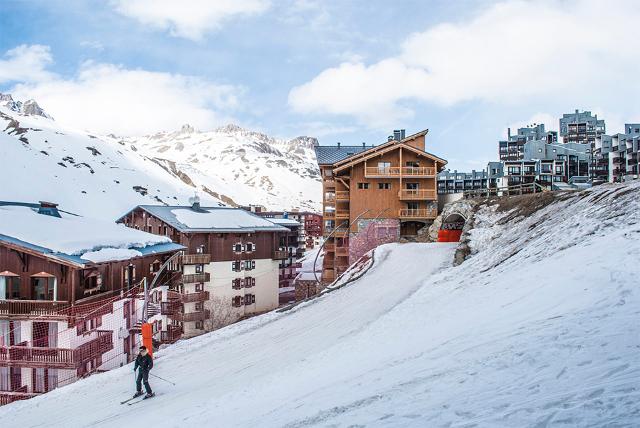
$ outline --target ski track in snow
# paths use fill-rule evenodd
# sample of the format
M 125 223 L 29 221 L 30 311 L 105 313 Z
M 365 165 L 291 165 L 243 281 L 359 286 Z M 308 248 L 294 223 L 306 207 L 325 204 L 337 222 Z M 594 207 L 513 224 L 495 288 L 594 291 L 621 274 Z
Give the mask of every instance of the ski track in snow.
M 479 209 L 471 236 L 472 255 L 459 267 L 450 266 L 456 244 L 388 244 L 377 249 L 374 267 L 354 283 L 283 313 L 272 312 L 195 339 L 183 341 L 158 353 L 154 373 L 178 383 L 175 387 L 153 378 L 152 385 L 160 394 L 152 401 L 134 406 L 122 406 L 118 403 L 134 391 L 131 366 L 91 377 L 37 398 L 0 408 L 2 425 L 26 427 L 116 427 L 141 421 L 150 426 L 327 427 L 373 426 L 390 427 L 457 427 L 638 426 L 640 422 L 640 300 L 637 287 L 637 264 L 640 251 L 640 183 L 624 186 L 606 186 L 557 198 L 556 202 L 525 218 L 486 207 Z

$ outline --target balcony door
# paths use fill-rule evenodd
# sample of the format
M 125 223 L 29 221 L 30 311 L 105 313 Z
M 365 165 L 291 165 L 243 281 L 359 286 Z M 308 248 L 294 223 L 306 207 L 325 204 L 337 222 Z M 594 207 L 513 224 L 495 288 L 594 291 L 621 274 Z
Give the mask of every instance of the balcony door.
M 0 300 L 7 299 L 20 299 L 20 277 L 16 274 L 12 272 L 6 271 L 0 272 Z
M 384 174 L 389 173 L 389 170 L 391 166 L 391 163 L 389 162 L 378 162 L 378 171 L 380 174 Z
M 57 282 L 55 276 L 44 272 L 39 273 L 31 276 L 31 295 L 33 300 L 48 300 L 52 301 L 57 299 Z

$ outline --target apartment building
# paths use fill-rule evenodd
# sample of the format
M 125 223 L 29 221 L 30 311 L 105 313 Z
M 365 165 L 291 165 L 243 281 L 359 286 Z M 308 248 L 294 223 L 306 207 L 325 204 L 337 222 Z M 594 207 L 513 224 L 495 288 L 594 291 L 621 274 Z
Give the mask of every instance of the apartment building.
M 139 284 L 143 281 L 152 282 L 163 263 L 184 248 L 168 239 L 107 222 L 89 219 L 60 211 L 54 203 L 33 204 L 14 202 L 0 202 L 0 404 L 33 397 L 70 383 L 93 372 L 108 370 L 126 364 L 135 358 L 140 340 L 140 324 L 143 317 L 144 300 L 139 293 Z
M 216 207 L 201 207 L 198 199 L 194 198 L 192 206 L 166 206 L 144 205 L 137 206 L 117 221 L 129 227 L 168 237 L 187 248 L 174 269 L 180 272 L 169 285 L 168 289 L 155 291 L 154 303 L 161 305 L 160 315 L 168 341 L 174 341 L 181 337 L 191 337 L 236 321 L 241 318 L 271 310 L 279 306 L 279 263 L 288 257 L 289 252 L 281 243 L 281 237 L 290 232 L 287 228 L 240 208 Z
M 462 172 L 445 170 L 439 173 L 437 177 L 438 194 L 445 194 L 460 193 L 469 190 L 480 189 L 487 188 L 488 182 L 488 176 L 487 171 L 478 171 L 472 170 L 470 173 L 466 172 Z
M 270 221 L 281 226 L 285 227 L 290 231 L 280 234 L 279 248 L 283 249 L 286 253 L 286 258 L 279 260 L 279 299 L 280 305 L 294 301 L 295 299 L 293 282 L 298 274 L 301 264 L 298 260 L 303 257 L 305 248 L 305 242 L 301 239 L 300 235 L 304 233 L 302 225 L 298 221 L 288 218 L 269 218 Z
M 396 240 L 403 236 L 414 236 L 419 229 L 432 222 L 438 214 L 436 174 L 444 168 L 446 161 L 424 150 L 428 129 L 406 137 L 404 130 L 396 130 L 385 143 L 375 146 L 316 146 L 315 150 L 323 181 L 323 207 L 325 250 L 322 282 L 331 282 L 364 253 L 380 243 Z
M 293 209 L 290 211 L 275 211 L 259 210 L 253 211 L 259 216 L 271 219 L 291 219 L 296 221 L 303 226 L 299 231 L 299 238 L 306 248 L 312 248 L 322 236 L 322 215 L 313 212 L 305 211 L 301 211 L 297 209 Z
M 625 181 L 638 178 L 640 171 L 640 157 L 638 153 L 640 150 L 640 124 L 625 124 L 625 131 L 632 131 L 625 134 L 601 135 L 596 138 L 593 151 L 595 171 L 595 178 L 600 181 L 617 182 Z
M 507 130 L 507 140 L 503 141 L 499 141 L 499 159 L 502 161 L 513 161 L 522 160 L 524 155 L 524 146 L 527 142 L 536 141 L 542 141 L 550 144 L 557 142 L 557 132 L 553 131 L 545 131 L 545 124 L 534 124 L 529 126 L 518 129 L 516 134 L 512 136 L 510 127 Z
M 563 114 L 563 117 L 559 119 L 559 128 L 563 143 L 570 143 L 587 144 L 593 146 L 598 136 L 605 134 L 606 130 L 605 121 L 597 118 L 597 115 L 592 115 L 591 111 L 585 111 L 581 112 L 576 109 L 574 113 Z

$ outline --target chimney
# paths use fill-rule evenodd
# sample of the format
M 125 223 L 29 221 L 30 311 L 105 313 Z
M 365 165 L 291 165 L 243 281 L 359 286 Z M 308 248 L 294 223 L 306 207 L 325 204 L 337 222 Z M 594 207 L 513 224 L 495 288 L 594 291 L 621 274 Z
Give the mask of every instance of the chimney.
M 58 204 L 50 202 L 43 201 L 39 201 L 40 205 L 38 212 L 40 214 L 61 218 L 61 216 L 57 208 Z
M 397 141 L 401 141 L 404 137 L 404 131 L 403 129 L 401 130 L 394 130 L 393 133 L 393 139 Z
M 362 147 L 365 148 L 366 148 L 366 143 L 364 142 L 362 142 Z
M 394 139 L 394 136 L 390 135 L 392 136 L 388 136 L 388 142 L 391 141 L 395 140 Z
M 196 211 L 201 211 L 200 203 L 200 199 L 198 195 L 195 195 L 190 199 L 191 205 L 192 203 L 191 208 Z
M 508 140 L 510 140 L 511 136 L 511 132 L 510 127 L 508 127 L 507 132 L 508 136 Z
M 337 142 L 337 147 L 340 148 L 341 147 L 341 143 L 339 142 Z

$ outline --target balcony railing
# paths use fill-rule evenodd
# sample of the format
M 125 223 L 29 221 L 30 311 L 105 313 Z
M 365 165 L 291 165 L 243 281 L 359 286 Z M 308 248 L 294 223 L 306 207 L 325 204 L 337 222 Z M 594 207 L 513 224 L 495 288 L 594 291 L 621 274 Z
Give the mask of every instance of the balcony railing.
M 335 214 L 336 219 L 348 219 L 350 214 L 348 210 L 339 210 L 337 211 L 336 212 L 336 216 Z
M 161 343 L 174 343 L 182 337 L 183 331 L 181 327 L 169 325 L 167 331 L 161 331 L 160 338 Z
M 174 314 L 170 316 L 174 320 L 182 322 L 186 322 L 203 321 L 207 319 L 210 319 L 211 315 L 209 310 L 204 310 L 202 311 L 183 313 L 179 312 Z
M 401 209 L 399 212 L 399 218 L 420 219 L 435 219 L 437 216 L 437 209 Z
M 209 264 L 211 260 L 211 254 L 186 254 L 181 257 L 182 264 L 186 265 L 199 264 Z
M 276 260 L 287 259 L 289 254 L 288 251 L 284 250 L 274 250 L 272 259 Z
M 404 189 L 399 191 L 398 195 L 400 200 L 436 200 L 436 190 L 418 189 Z
M 417 178 L 418 177 L 435 177 L 436 171 L 435 167 L 365 167 L 365 177 L 369 178 L 384 177 L 396 177 L 405 176 Z
M 171 316 L 181 311 L 183 306 L 181 302 L 178 299 L 166 301 L 161 302 L 161 315 Z
M 336 191 L 335 194 L 335 199 L 340 201 L 349 200 L 350 198 L 350 196 L 349 191 Z
M 0 347 L 0 366 L 5 365 L 9 365 L 17 367 L 38 368 L 49 368 L 76 369 L 86 362 L 99 356 L 113 348 L 112 331 L 104 331 L 100 330 L 95 333 L 97 337 L 73 349 L 60 348 L 38 347 L 18 346 Z
M 349 234 L 349 229 L 347 228 L 337 228 L 335 229 L 334 230 L 333 237 L 347 237 Z
M 324 218 L 327 219 L 331 219 L 335 218 L 335 214 L 336 214 L 334 210 L 328 210 L 324 212 Z
M 0 391 L 0 406 L 6 405 L 16 401 L 29 399 L 34 397 L 40 395 L 40 393 L 33 393 L 13 391 Z
M 189 274 L 183 274 L 182 277 L 182 281 L 184 284 L 191 283 L 198 283 L 209 282 L 210 280 L 210 273 L 206 272 L 205 273 Z
M 64 320 L 68 318 L 68 314 L 60 312 L 69 308 L 70 306 L 68 302 L 60 301 L 32 300 L 0 300 L 0 318 L 10 317 L 11 318 L 26 318 L 33 317 Z
M 336 255 L 339 256 L 348 256 L 349 254 L 349 248 L 347 247 L 336 247 L 335 252 Z
M 329 252 L 334 251 L 335 251 L 335 244 L 325 244 L 324 247 L 325 251 Z
M 184 303 L 202 302 L 210 299 L 210 295 L 209 291 L 204 291 L 188 293 L 180 293 L 173 291 L 168 291 L 168 298 L 171 300 L 178 301 Z

